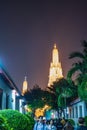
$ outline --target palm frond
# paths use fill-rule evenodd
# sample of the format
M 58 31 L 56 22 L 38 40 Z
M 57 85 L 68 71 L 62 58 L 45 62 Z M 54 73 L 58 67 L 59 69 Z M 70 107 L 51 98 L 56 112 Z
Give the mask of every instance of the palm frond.
M 82 46 L 85 48 L 87 48 L 87 41 L 85 40 L 82 41 Z
M 67 80 L 70 80 L 73 74 L 80 69 L 79 66 L 76 66 L 72 68 L 68 71 L 67 76 Z
M 69 55 L 69 59 L 76 58 L 76 57 L 79 58 L 84 59 L 85 58 L 83 54 L 80 52 L 73 52 Z
M 60 94 L 58 98 L 58 103 L 57 101 L 58 107 L 65 107 L 66 103 L 65 105 L 64 99 L 61 94 Z
M 85 75 L 84 75 L 82 83 L 79 85 L 78 90 L 79 97 L 83 100 L 87 102 L 87 74 Z

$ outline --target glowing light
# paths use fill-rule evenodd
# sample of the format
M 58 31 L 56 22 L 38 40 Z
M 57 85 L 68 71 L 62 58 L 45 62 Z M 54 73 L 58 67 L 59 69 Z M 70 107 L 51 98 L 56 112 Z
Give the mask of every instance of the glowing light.
M 53 83 L 54 82 L 58 80 L 63 77 L 61 63 L 59 61 L 58 49 L 56 48 L 56 44 L 54 44 L 54 48 L 52 52 L 52 61 L 50 65 L 49 76 L 48 86 L 51 86 Z
M 42 108 L 39 108 L 35 110 L 35 115 L 36 117 L 43 116 L 44 116 L 44 112 L 52 107 L 49 107 L 51 106 L 46 105 Z
M 31 108 L 29 108 L 26 104 L 25 107 L 24 107 L 27 112 L 32 112 Z
M 26 75 L 23 83 L 23 86 L 22 95 L 26 94 L 24 93 L 27 92 L 28 88 L 27 78 Z
M 35 110 L 35 115 L 36 117 L 43 116 L 44 115 L 44 111 L 42 107 L 42 109 L 40 108 L 39 108 Z

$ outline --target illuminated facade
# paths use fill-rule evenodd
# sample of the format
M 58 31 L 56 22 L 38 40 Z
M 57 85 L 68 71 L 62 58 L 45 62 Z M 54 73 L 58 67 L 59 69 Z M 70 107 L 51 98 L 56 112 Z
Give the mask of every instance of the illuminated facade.
M 59 62 L 59 58 L 58 49 L 56 48 L 56 44 L 54 44 L 54 47 L 52 53 L 52 61 L 50 65 L 49 73 L 49 77 L 48 86 L 50 87 L 53 83 L 54 82 L 58 80 L 63 77 L 61 63 Z
M 23 109 L 22 105 L 24 101 L 22 98 L 21 93 L 16 85 L 13 81 L 13 80 L 10 75 L 6 72 L 5 67 L 0 64 L 0 110 L 7 109 L 17 110 L 22 113 L 23 113 L 24 109 Z
M 24 95 L 28 90 L 28 85 L 27 78 L 26 75 L 23 83 L 22 95 Z

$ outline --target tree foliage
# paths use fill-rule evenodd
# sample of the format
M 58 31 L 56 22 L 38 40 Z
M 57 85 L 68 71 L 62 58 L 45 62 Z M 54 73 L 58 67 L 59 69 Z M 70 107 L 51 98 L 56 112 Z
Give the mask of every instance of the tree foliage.
M 77 93 L 76 89 L 78 88 L 74 85 L 75 84 L 70 82 L 69 84 L 68 80 L 67 80 L 64 78 L 61 79 L 53 83 L 54 84 L 50 87 L 49 88 L 51 92 L 55 95 L 55 101 L 57 105 L 57 107 L 63 107 L 63 108 L 67 105 L 69 104 L 70 100 L 71 96 L 72 98 L 78 94 L 75 93 Z
M 0 130 L 12 130 L 14 129 L 10 128 L 5 118 L 0 114 Z
M 77 79 L 79 84 L 80 83 L 82 82 L 83 75 L 87 73 L 87 41 L 83 40 L 85 41 L 82 41 L 82 43 L 83 51 L 81 52 L 72 52 L 69 57 L 69 59 L 75 59 L 73 58 L 77 59 L 77 62 L 76 62 L 72 64 L 72 68 L 68 71 L 67 78 L 68 79 L 72 79 L 73 73 L 74 75 L 77 71 L 76 81 Z
M 82 83 L 79 85 L 78 90 L 78 94 L 82 100 L 86 101 L 87 103 L 87 75 L 84 75 L 84 77 Z
M 67 75 L 67 79 L 69 80 L 73 80 L 73 78 L 72 78 L 74 74 L 76 74 L 75 81 L 77 83 L 78 89 L 78 94 L 81 99 L 87 102 L 87 41 L 83 40 L 85 41 L 82 41 L 82 43 L 83 51 L 81 52 L 72 52 L 69 57 L 71 59 L 75 58 L 76 59 L 77 57 L 77 61 L 73 64 L 72 63 L 72 67 L 69 71 Z
M 46 105 L 52 106 L 52 99 L 53 101 L 52 96 L 49 91 L 45 90 L 43 90 L 37 85 L 36 85 L 32 88 L 34 89 L 32 89 L 26 93 L 25 94 L 24 96 L 27 102 L 27 104 L 29 104 L 30 105 L 33 110 L 34 108 L 34 110 L 38 108 L 42 108 Z
M 0 115 L 2 115 L 6 120 L 10 128 L 12 128 L 12 130 L 32 130 L 32 126 L 30 125 L 32 125 L 28 117 L 21 113 L 15 110 L 5 109 L 7 110 L 2 110 L 0 111 Z
M 70 103 L 69 100 L 70 102 L 70 98 L 74 98 L 72 97 L 76 96 L 76 87 L 72 82 L 72 84 L 67 81 L 67 80 L 63 78 L 61 79 L 57 82 L 57 85 L 56 90 L 58 97 L 58 105 L 59 107 L 63 107 L 64 105 L 64 107 Z M 66 101 L 66 99 L 67 99 L 67 100 Z

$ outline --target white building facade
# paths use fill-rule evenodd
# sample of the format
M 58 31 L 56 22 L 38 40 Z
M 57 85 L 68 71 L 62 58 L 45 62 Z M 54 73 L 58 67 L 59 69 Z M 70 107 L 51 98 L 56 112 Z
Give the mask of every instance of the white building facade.
M 87 103 L 83 101 L 79 100 L 81 99 L 79 98 L 77 99 L 72 102 L 71 101 L 71 106 L 68 107 L 68 112 L 67 110 L 68 118 L 69 118 L 73 119 L 77 125 L 78 119 L 79 117 L 83 117 L 87 116 Z
M 11 78 L 2 66 L 0 64 L 0 110 L 7 109 L 11 109 L 20 111 L 22 114 L 24 112 L 24 108 L 23 104 L 24 100 L 20 92 L 15 84 Z

